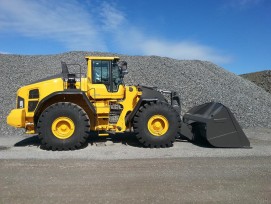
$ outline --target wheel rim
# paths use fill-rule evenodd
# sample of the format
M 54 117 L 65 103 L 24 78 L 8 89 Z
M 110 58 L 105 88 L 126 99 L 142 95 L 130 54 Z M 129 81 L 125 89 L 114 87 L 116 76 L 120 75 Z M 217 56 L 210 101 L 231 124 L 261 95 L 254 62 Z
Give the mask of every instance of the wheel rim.
M 55 119 L 53 123 L 52 124 L 52 132 L 55 136 L 56 137 L 60 139 L 67 139 L 72 136 L 75 130 L 75 126 L 73 121 L 69 118 L 65 117 L 60 117 L 56 119 Z
M 169 129 L 169 125 L 168 121 L 164 116 L 160 115 L 153 115 L 148 121 L 148 129 L 152 135 L 157 136 L 161 136 L 165 134 L 168 130 Z

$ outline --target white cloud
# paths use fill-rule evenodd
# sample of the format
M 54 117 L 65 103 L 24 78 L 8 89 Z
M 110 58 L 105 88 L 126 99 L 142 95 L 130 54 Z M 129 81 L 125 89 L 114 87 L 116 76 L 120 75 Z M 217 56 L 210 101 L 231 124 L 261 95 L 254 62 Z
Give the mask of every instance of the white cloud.
M 89 50 L 118 52 L 126 54 L 130 54 L 155 55 L 171 57 L 178 59 L 194 59 L 207 60 L 219 63 L 226 63 L 230 61 L 230 57 L 222 55 L 215 49 L 211 47 L 190 41 L 183 40 L 178 42 L 174 42 L 166 39 L 161 39 L 146 35 L 143 31 L 138 28 L 133 26 L 127 19 L 125 13 L 121 11 L 114 5 L 105 1 L 98 7 L 91 2 L 93 1 L 86 1 L 88 7 L 76 0 L 70 1 L 60 0 L 56 1 L 52 0 L 2 0 L 0 3 L 0 32 L 11 31 L 20 35 L 42 39 L 51 39 L 61 43 L 70 50 Z M 94 9 L 87 10 L 92 4 Z
M 91 49 L 89 48 L 100 50 L 106 50 L 106 47 L 102 39 L 99 35 L 99 28 L 95 25 L 93 16 L 88 12 L 76 1 L 69 1 L 37 0 L 30 0 L 26 1 L 20 0 L 5 0 L 0 2 L 0 31 L 10 30 L 28 37 L 47 38 L 53 39 L 64 44 L 71 49 Z
M 175 42 L 171 42 L 158 40 L 148 40 L 144 43 L 143 50 L 146 54 L 150 54 L 163 56 L 172 57 L 178 59 L 189 59 L 193 60 L 194 59 L 205 60 L 222 63 L 227 63 L 231 61 L 231 57 L 219 55 L 217 50 L 207 46 L 188 41 Z
M 192 41 L 184 40 L 177 42 L 167 40 L 163 39 L 158 39 L 154 37 L 150 37 L 146 35 L 142 31 L 137 28 L 132 26 L 125 18 L 124 14 L 111 6 L 104 2 L 104 6 L 102 10 L 108 12 L 102 15 L 104 24 L 110 30 L 115 34 L 111 38 L 119 45 L 121 50 L 125 53 L 138 53 L 146 55 L 153 55 L 169 57 L 179 59 L 192 59 L 205 60 L 212 61 L 218 63 L 228 63 L 232 61 L 232 57 L 219 54 L 219 51 L 211 47 L 197 43 Z M 117 23 L 111 26 L 112 21 Z M 113 17 L 118 16 L 115 18 Z
M 125 22 L 125 14 L 122 12 L 118 10 L 112 5 L 106 2 L 103 2 L 101 7 L 101 11 L 104 11 L 100 13 L 101 19 L 102 19 L 103 27 L 105 30 L 110 31 L 117 29 Z
M 9 54 L 11 53 L 0 51 L 0 54 Z

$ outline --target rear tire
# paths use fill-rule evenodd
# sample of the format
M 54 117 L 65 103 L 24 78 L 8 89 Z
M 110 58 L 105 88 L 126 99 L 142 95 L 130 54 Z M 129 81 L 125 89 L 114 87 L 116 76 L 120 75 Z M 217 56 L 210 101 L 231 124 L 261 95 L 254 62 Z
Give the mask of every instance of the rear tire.
M 169 147 L 173 145 L 173 143 L 180 133 L 180 129 L 181 121 L 179 114 L 168 104 L 160 102 L 152 102 L 143 105 L 136 114 L 134 118 L 133 127 L 134 125 L 134 131 L 140 143 L 147 147 L 155 148 L 164 147 Z
M 89 119 L 85 111 L 79 106 L 75 104 L 67 102 L 60 102 L 52 105 L 45 109 L 40 116 L 37 124 L 37 128 L 42 145 L 45 149 L 52 150 L 72 150 L 80 148 L 86 141 L 90 125 Z

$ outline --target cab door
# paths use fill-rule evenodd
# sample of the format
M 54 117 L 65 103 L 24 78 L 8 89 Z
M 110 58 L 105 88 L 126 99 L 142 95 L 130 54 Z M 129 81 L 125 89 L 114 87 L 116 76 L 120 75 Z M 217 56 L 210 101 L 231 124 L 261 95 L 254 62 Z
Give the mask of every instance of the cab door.
M 120 74 L 120 70 L 115 61 L 109 60 L 91 60 L 91 73 L 92 77 L 88 80 L 90 80 L 88 84 L 88 91 L 91 98 L 96 99 L 120 99 L 124 98 L 124 87 L 122 79 Z

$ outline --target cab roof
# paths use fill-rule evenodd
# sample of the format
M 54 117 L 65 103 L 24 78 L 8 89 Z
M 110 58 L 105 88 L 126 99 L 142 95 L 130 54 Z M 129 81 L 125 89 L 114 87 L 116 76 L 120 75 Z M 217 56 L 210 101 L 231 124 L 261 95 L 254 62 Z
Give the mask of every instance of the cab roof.
M 119 57 L 113 56 L 112 57 L 108 56 L 107 57 L 101 56 L 86 56 L 85 58 L 88 60 L 119 60 Z

